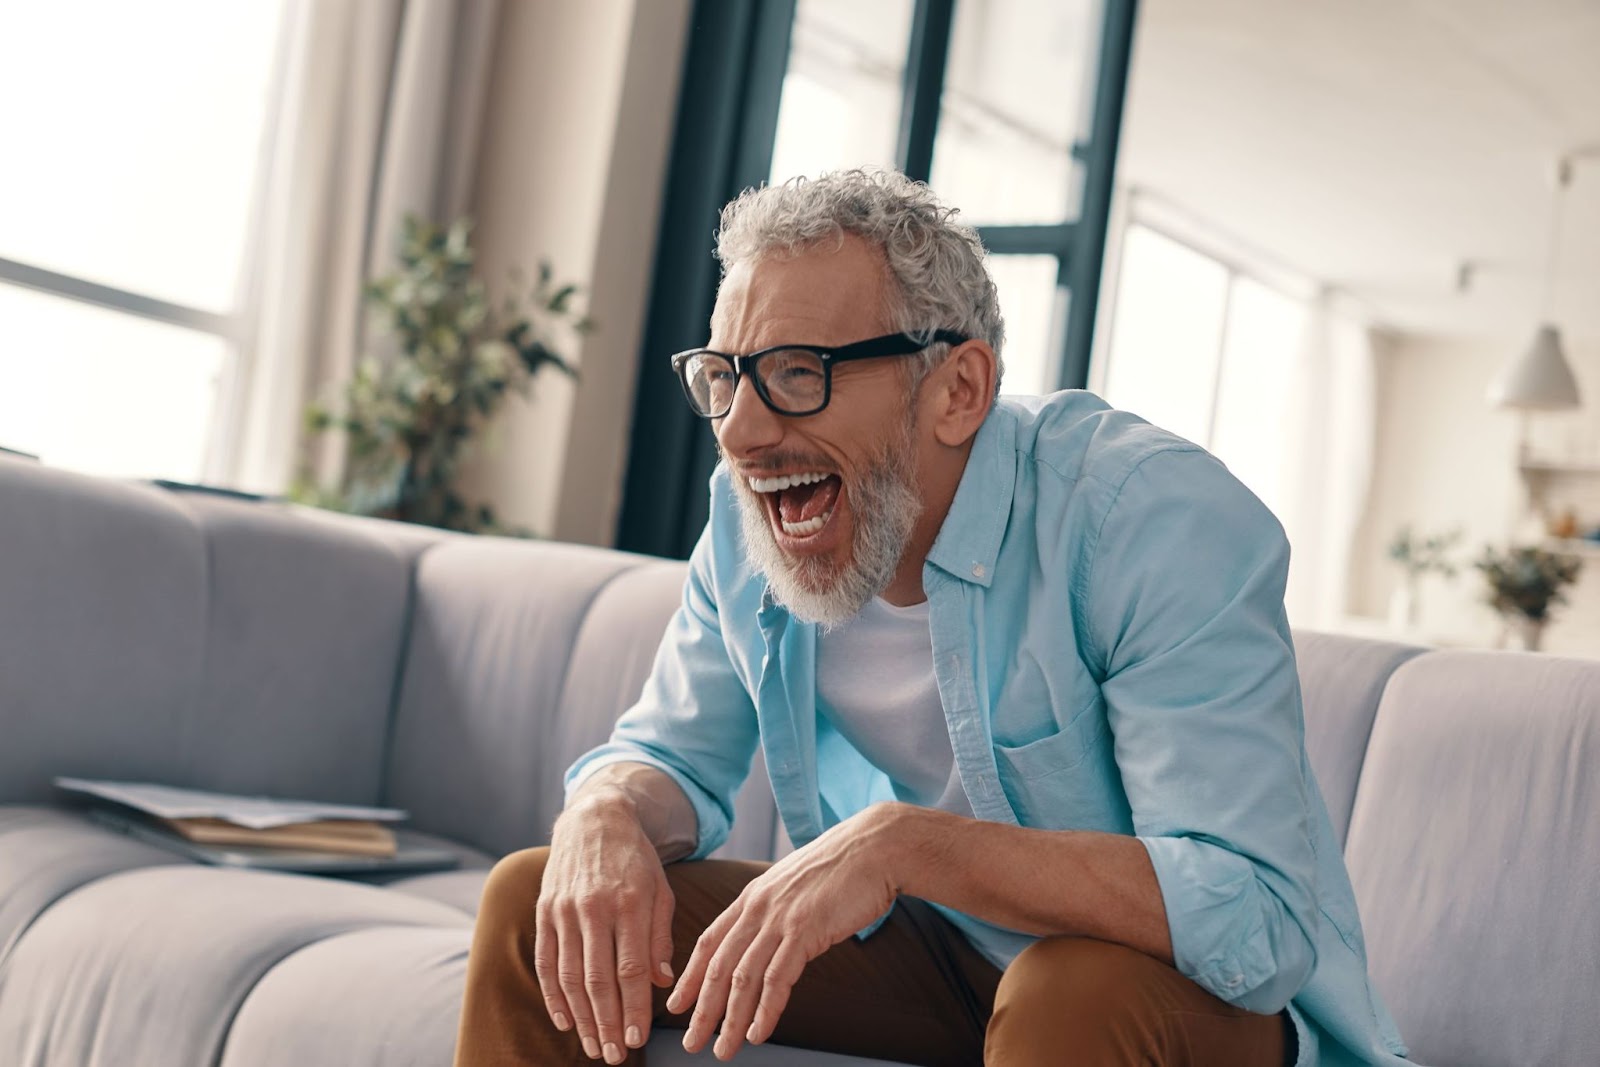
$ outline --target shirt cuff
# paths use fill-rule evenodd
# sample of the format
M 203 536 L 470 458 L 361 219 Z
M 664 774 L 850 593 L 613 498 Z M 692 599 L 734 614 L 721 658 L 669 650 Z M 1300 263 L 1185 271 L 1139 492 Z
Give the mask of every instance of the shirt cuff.
M 619 763 L 639 763 L 655 768 L 670 777 L 684 793 L 695 813 L 697 824 L 697 841 L 695 849 L 685 860 L 689 861 L 703 859 L 725 842 L 731 829 L 730 819 L 721 806 L 714 801 L 705 790 L 683 773 L 659 758 L 630 747 L 607 744 L 579 760 L 567 773 L 565 783 L 565 800 L 569 803 L 575 790 L 593 774 L 603 767 Z

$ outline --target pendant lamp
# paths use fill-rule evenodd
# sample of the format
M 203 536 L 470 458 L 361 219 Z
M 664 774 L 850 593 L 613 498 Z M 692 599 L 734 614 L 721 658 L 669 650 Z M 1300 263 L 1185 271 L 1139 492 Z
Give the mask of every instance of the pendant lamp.
M 1565 193 L 1571 182 L 1573 167 L 1571 158 L 1558 161 L 1542 294 L 1541 323 L 1528 347 L 1507 365 L 1488 388 L 1488 400 L 1495 407 L 1526 411 L 1571 409 L 1580 406 L 1581 400 L 1577 383 L 1564 352 L 1559 328 L 1555 323 L 1552 309 Z

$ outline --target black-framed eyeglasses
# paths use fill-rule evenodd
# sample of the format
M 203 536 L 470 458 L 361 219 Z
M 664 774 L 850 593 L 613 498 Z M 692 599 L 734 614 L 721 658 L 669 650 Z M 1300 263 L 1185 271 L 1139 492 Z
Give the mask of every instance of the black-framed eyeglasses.
M 901 332 L 836 347 L 809 345 L 779 345 L 741 356 L 707 349 L 686 350 L 670 358 L 692 410 L 704 418 L 722 418 L 730 412 L 740 377 L 749 376 L 759 397 L 773 412 L 789 417 L 818 414 L 829 404 L 833 366 L 847 361 L 921 353 L 933 343 L 962 344 L 969 338 L 955 331 L 940 329 L 926 341 Z

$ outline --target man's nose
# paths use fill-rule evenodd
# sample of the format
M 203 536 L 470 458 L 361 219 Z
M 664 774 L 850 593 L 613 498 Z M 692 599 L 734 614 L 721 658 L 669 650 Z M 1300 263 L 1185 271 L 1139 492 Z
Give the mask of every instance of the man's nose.
M 722 452 L 734 457 L 745 458 L 777 444 L 782 438 L 784 431 L 782 418 L 770 409 L 757 394 L 755 386 L 748 376 L 742 376 L 736 388 L 729 412 L 714 424 L 714 430 Z

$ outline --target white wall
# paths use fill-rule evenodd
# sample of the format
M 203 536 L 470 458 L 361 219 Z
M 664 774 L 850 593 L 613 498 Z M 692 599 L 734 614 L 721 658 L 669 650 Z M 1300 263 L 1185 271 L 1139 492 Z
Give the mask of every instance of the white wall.
M 1524 513 L 1524 489 L 1516 471 L 1517 415 L 1491 409 L 1484 400 L 1486 386 L 1531 336 L 1526 338 L 1461 338 L 1397 335 L 1379 358 L 1377 459 L 1369 510 L 1357 539 L 1352 580 L 1352 610 L 1362 615 L 1382 616 L 1399 574 L 1385 556 L 1386 545 L 1398 527 L 1407 522 L 1423 534 L 1460 526 L 1465 534 L 1457 555 L 1464 564 L 1477 556 L 1487 541 L 1503 546 Z M 1556 458 L 1600 462 L 1600 339 L 1569 343 L 1568 352 L 1587 405 L 1577 412 L 1534 415 L 1530 437 L 1536 452 Z M 1491 611 L 1482 605 L 1482 577 L 1468 564 L 1452 583 L 1431 575 L 1423 588 L 1422 635 L 1466 642 L 1491 640 L 1499 628 Z M 1553 652 L 1600 652 L 1600 554 L 1589 557 L 1571 608 L 1548 636 Z M 1578 513 L 1583 524 L 1600 524 L 1600 510 L 1590 507 Z
M 512 396 L 482 438 L 478 454 L 465 468 L 460 488 L 468 499 L 491 502 L 502 520 L 562 540 L 610 544 L 620 497 L 637 364 L 690 0 L 518 0 L 505 4 L 496 47 L 475 202 L 481 275 L 494 283 L 515 266 L 532 273 L 541 257 L 552 261 L 558 279 L 579 282 L 598 329 L 562 349 L 580 364 L 577 383 L 547 369 L 535 381 L 531 399 Z

